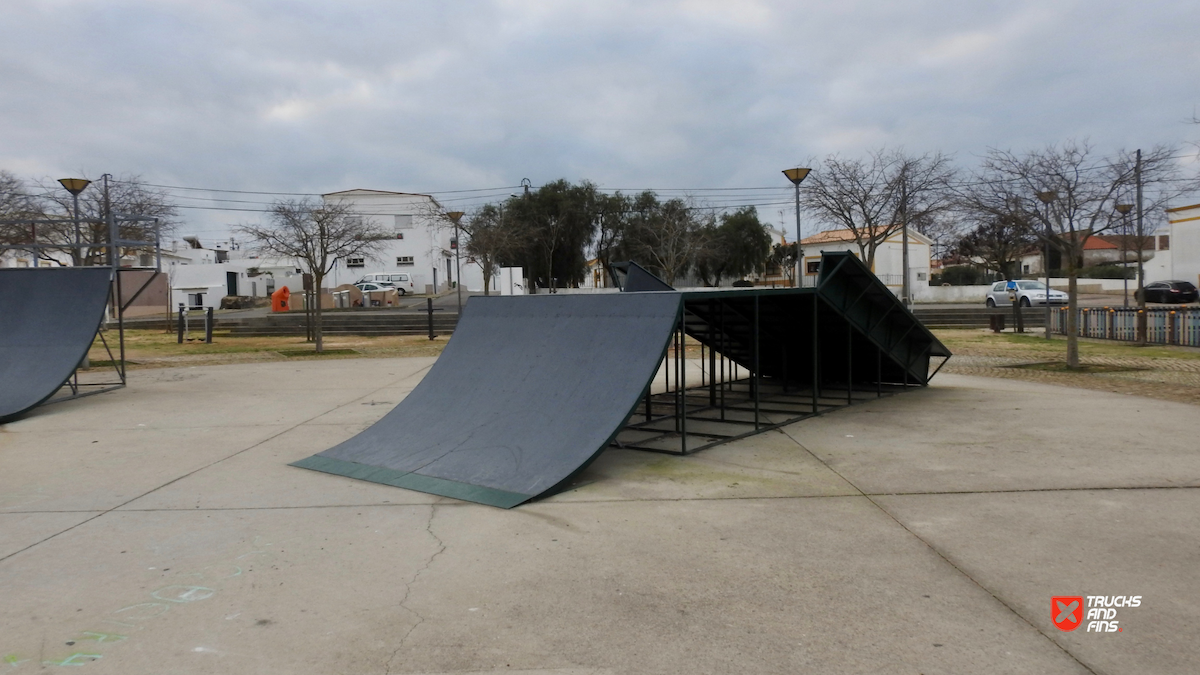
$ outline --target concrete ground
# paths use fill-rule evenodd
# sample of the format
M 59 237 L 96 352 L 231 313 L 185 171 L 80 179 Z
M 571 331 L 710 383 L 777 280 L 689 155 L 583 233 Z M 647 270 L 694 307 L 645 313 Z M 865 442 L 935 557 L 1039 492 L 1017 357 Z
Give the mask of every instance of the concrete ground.
M 0 430 L 0 672 L 171 673 L 1091 673 L 1194 673 L 1200 657 L 1197 563 L 1200 556 L 1200 456 L 1194 434 L 1195 406 L 1041 384 L 942 374 L 930 388 L 868 403 L 683 458 L 624 451 L 604 452 L 575 491 L 506 511 L 290 467 L 286 463 L 325 449 L 381 417 L 421 379 L 433 359 L 358 359 L 135 371 L 126 390 L 43 407 Z M 1142 596 L 1140 607 L 1116 609 L 1120 633 L 1062 632 L 1052 624 L 1051 596 Z

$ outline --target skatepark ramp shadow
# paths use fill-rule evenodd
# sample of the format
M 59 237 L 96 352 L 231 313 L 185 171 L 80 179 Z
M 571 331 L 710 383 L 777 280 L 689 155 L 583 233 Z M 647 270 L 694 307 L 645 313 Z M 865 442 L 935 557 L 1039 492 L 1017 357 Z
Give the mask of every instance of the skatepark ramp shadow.
M 609 445 L 684 455 L 865 400 L 929 384 L 931 358 L 949 359 L 950 353 L 852 254 L 823 254 L 817 288 L 660 290 L 611 294 L 471 297 L 450 342 L 430 371 L 405 399 L 370 428 L 332 448 L 292 464 L 298 467 L 506 508 L 562 490 Z M 699 357 L 700 381 L 687 383 L 688 363 Z M 654 392 L 654 377 L 663 372 L 663 387 Z
M 88 351 L 103 319 L 110 292 L 112 267 L 71 267 L 62 268 L 0 269 L 0 424 L 12 420 L 49 399 L 67 383 Z

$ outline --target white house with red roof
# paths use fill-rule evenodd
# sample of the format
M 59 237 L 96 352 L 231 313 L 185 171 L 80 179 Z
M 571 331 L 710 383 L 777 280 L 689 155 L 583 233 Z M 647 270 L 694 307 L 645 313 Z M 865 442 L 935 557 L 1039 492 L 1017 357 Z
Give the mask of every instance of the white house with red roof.
M 849 251 L 857 257 L 863 257 L 854 232 L 848 229 L 834 229 L 818 233 L 799 241 L 804 256 L 800 266 L 803 274 L 803 286 L 815 287 L 822 252 Z M 901 231 L 896 231 L 878 243 L 871 268 L 873 273 L 898 296 L 902 293 L 903 277 L 903 239 Z M 914 300 L 920 300 L 928 293 L 933 240 L 914 229 L 908 229 L 909 287 Z

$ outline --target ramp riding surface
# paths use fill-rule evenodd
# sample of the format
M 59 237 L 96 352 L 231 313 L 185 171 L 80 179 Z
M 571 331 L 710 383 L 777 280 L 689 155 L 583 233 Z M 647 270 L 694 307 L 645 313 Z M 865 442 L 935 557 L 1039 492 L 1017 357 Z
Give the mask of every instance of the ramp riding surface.
M 103 267 L 0 269 L 0 423 L 6 422 L 49 399 L 68 379 L 87 352 L 102 320 L 109 293 L 112 268 Z
M 415 389 L 379 422 L 344 443 L 292 465 L 506 508 L 510 508 L 552 490 L 587 466 L 606 446 L 644 394 L 665 353 L 681 307 L 679 292 L 628 294 L 472 297 L 442 355 Z

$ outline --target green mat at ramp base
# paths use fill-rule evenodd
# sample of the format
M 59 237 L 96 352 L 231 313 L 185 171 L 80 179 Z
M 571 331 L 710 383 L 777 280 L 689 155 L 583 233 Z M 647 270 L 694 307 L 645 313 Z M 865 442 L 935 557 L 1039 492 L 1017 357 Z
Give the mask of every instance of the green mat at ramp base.
M 336 475 L 403 488 L 504 508 L 512 508 L 532 498 L 532 496 L 425 476 L 414 473 L 376 467 L 315 455 L 289 464 L 294 466 Z

